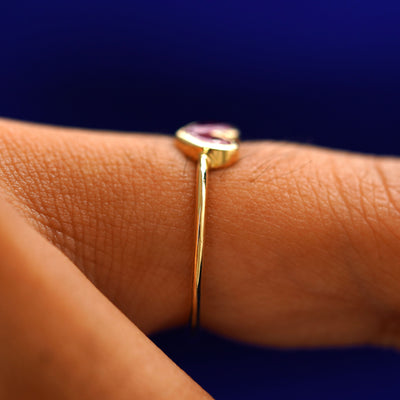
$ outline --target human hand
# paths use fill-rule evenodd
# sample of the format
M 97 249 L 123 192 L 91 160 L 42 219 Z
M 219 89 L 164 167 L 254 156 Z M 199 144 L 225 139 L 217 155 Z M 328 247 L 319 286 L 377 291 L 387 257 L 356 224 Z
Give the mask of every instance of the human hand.
M 399 338 L 397 331 L 399 259 L 397 240 L 399 221 L 397 184 L 400 164 L 397 159 L 355 155 L 303 146 L 267 142 L 243 143 L 239 162 L 228 169 L 211 172 L 210 176 L 207 229 L 201 320 L 202 326 L 229 337 L 255 343 L 279 346 L 315 346 L 371 343 L 397 345 Z M 1 121 L 0 141 L 3 158 L 0 164 L 0 183 L 4 194 L 30 225 L 57 247 L 145 334 L 186 323 L 189 314 L 191 269 L 193 241 L 194 165 L 180 154 L 169 137 L 153 135 L 110 135 L 6 121 Z M 164 384 L 173 383 L 174 388 L 186 387 L 203 396 L 197 387 L 174 366 L 169 364 L 136 329 L 118 314 L 129 331 L 121 341 L 122 353 L 129 354 L 131 335 L 141 339 L 151 351 L 142 356 L 143 365 L 161 362 L 174 378 L 164 380 Z M 113 314 L 118 312 L 96 292 L 102 300 L 92 299 L 82 288 L 81 297 L 68 310 L 79 310 L 79 303 L 106 304 L 108 311 Z M 140 371 L 131 356 L 124 364 L 132 377 Z M 79 274 L 71 262 L 63 259 L 69 274 Z M 115 380 L 126 382 L 126 376 L 117 369 Z M 144 399 L 147 394 L 138 384 L 136 389 Z M 36 329 L 48 320 L 44 314 Z M 58 298 L 71 300 L 66 291 Z M 97 366 L 108 368 L 104 358 Z M 80 370 L 76 379 L 86 376 Z M 83 285 L 91 286 L 79 275 Z

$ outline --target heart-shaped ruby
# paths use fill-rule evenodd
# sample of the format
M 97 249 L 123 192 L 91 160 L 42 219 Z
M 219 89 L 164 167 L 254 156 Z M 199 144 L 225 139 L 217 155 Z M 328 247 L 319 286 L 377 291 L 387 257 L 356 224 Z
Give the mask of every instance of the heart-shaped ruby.
M 189 134 L 194 137 L 198 138 L 205 142 L 217 144 L 230 144 L 233 142 L 223 133 L 230 131 L 235 128 L 231 125 L 224 123 L 195 122 L 185 126 L 184 130 Z

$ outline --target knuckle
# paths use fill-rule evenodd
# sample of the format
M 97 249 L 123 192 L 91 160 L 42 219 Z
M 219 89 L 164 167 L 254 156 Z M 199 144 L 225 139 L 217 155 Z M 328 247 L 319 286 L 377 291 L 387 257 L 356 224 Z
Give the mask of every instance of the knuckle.
M 390 334 L 393 324 L 387 324 L 387 313 L 391 313 L 399 307 L 400 303 L 399 289 L 400 267 L 400 249 L 398 245 L 400 237 L 400 194 L 397 183 L 400 177 L 398 161 L 374 157 L 359 157 L 355 156 L 346 167 L 341 166 L 334 172 L 337 191 L 346 213 L 342 218 L 342 222 L 347 232 L 352 249 L 356 256 L 348 266 L 355 272 L 355 278 L 358 286 L 364 294 L 364 298 L 368 306 L 378 317 L 378 321 L 385 325 L 384 330 L 379 322 L 377 335 L 381 338 Z
M 400 175 L 393 180 L 393 171 L 387 168 L 384 160 L 368 157 L 355 157 L 348 160 L 348 165 L 344 166 L 342 162 L 335 165 L 332 172 L 335 201 L 332 208 L 336 207 L 336 211 L 345 211 L 337 214 L 343 224 L 362 239 L 361 243 L 369 243 L 368 239 L 372 239 L 376 249 L 384 242 L 387 247 L 400 238 L 400 193 L 395 184 Z
M 400 194 L 396 188 L 397 174 L 392 172 L 398 168 L 388 164 L 386 160 L 373 157 L 352 156 L 336 154 L 328 158 L 328 167 L 321 172 L 316 182 L 318 186 L 316 202 L 323 205 L 321 207 L 328 216 L 329 229 L 332 234 L 332 240 L 335 257 L 340 257 L 341 265 L 345 266 L 345 275 L 352 284 L 353 291 L 358 294 L 360 301 L 364 308 L 376 316 L 381 314 L 384 309 L 400 306 L 399 286 L 398 282 L 400 277 L 400 249 L 397 242 L 400 237 Z
M 374 171 L 377 178 L 377 183 L 374 194 L 374 208 L 380 223 L 388 232 L 392 236 L 397 240 L 400 239 L 400 192 L 398 182 L 400 182 L 400 173 L 396 172 L 400 169 L 397 161 L 387 160 L 385 161 L 379 160 L 374 162 Z

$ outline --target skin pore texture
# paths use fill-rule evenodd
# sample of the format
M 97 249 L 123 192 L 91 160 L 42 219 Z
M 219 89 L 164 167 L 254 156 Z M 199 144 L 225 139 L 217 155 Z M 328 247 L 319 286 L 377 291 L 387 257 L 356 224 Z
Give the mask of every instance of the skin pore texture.
M 400 162 L 396 159 L 346 153 L 295 144 L 262 141 L 242 143 L 239 161 L 229 168 L 211 171 L 209 176 L 205 252 L 201 305 L 201 326 L 227 337 L 256 344 L 286 347 L 300 347 L 363 344 L 398 346 L 400 338 Z M 94 318 L 114 318 L 127 330 L 126 337 L 133 336 L 167 365 L 179 387 L 188 388 L 188 398 L 206 398 L 200 388 L 149 342 L 139 330 L 146 334 L 186 324 L 189 319 L 194 240 L 195 165 L 176 149 L 172 136 L 95 132 L 0 120 L 0 192 L 22 218 L 17 224 L 26 225 L 30 235 L 37 235 L 47 250 L 56 253 L 77 281 L 86 281 L 88 293 L 69 300 L 68 279 L 46 277 L 46 282 L 60 283 L 57 299 L 74 303 L 79 311 L 70 312 L 74 321 L 88 302 L 104 304 L 93 310 Z M 40 266 L 40 271 L 51 270 L 50 255 Z M 97 351 L 108 345 L 106 339 L 99 340 Z M 154 396 L 141 393 L 138 398 L 159 398 Z M 56 317 L 60 312 L 56 301 L 53 312 Z M 10 233 L 3 227 L 2 241 Z M 103 310 L 110 307 L 110 315 Z

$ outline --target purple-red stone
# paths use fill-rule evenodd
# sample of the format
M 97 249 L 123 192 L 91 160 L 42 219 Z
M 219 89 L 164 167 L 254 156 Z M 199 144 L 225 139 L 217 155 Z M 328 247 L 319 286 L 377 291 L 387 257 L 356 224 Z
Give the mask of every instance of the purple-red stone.
M 222 123 L 205 123 L 198 122 L 187 125 L 184 130 L 191 135 L 200 139 L 205 142 L 223 144 L 229 144 L 232 142 L 223 138 L 223 132 L 221 136 L 221 131 L 227 130 L 231 130 L 232 128 L 230 125 Z

